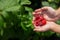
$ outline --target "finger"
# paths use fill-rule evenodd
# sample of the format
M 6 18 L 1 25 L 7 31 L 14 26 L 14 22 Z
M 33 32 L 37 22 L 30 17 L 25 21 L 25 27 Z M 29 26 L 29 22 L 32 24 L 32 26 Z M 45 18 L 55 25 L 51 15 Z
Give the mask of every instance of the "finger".
M 41 31 L 39 29 L 35 29 L 32 31 Z
M 43 15 L 46 20 L 49 21 L 54 21 L 56 19 L 48 17 L 45 13 L 44 15 Z
M 47 7 L 43 7 L 34 11 L 36 12 L 34 13 L 38 13 L 43 14 L 43 12 L 48 10 L 48 8 Z
M 34 31 L 38 31 L 42 32 L 48 30 L 48 28 L 46 28 L 45 26 L 40 28 L 35 28 Z
M 36 27 L 38 26 L 36 26 L 34 21 L 32 21 L 32 23 L 35 29 Z
M 41 30 L 46 29 L 44 27 L 46 26 L 37 26 L 39 27 L 35 27 L 35 29 L 40 29 Z
M 35 12 L 32 13 L 35 14 Z
M 41 7 L 43 8 L 36 9 L 35 12 L 41 12 L 43 10 L 48 10 L 48 7 Z
M 34 23 L 35 17 L 33 17 L 32 22 L 34 26 Z
M 33 17 L 32 21 L 36 20 L 35 19 L 35 17 Z
M 43 7 L 35 10 L 37 12 L 44 10 L 47 11 L 45 10 L 49 10 L 47 9 L 52 7 L 45 6 L 47 7 Z
M 43 32 L 45 30 L 39 29 L 35 29 L 32 31 Z
M 40 27 L 42 26 L 38 26 L 34 28 L 39 29 L 42 28 Z
M 37 14 L 41 14 L 43 12 L 37 12 Z
M 36 8 L 35 12 L 41 12 L 41 8 L 37 9 Z
M 34 28 L 39 28 L 41 26 L 36 26 L 34 23 Z
M 54 21 L 58 18 L 51 18 L 47 15 L 45 14 L 43 15 L 46 20 L 49 21 Z
M 49 9 L 46 7 L 41 8 L 42 11 L 47 11 Z

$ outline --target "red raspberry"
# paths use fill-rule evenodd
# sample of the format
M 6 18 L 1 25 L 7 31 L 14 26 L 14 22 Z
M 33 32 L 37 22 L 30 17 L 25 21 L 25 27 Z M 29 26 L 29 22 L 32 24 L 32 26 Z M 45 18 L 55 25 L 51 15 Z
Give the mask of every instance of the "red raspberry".
M 35 22 L 35 25 L 38 26 L 39 26 L 39 22 Z
M 39 22 L 39 26 L 42 26 L 46 24 L 46 20 L 45 19 Z
M 42 26 L 46 24 L 46 20 L 40 15 L 38 17 L 38 14 L 35 18 L 34 22 L 36 26 Z
M 43 20 L 44 19 L 41 15 L 37 15 L 35 18 L 35 20 Z
M 43 16 L 39 15 L 41 16 L 39 16 L 41 20 L 44 20 Z
M 41 21 L 43 26 L 44 25 L 46 24 L 46 20 L 43 20 Z

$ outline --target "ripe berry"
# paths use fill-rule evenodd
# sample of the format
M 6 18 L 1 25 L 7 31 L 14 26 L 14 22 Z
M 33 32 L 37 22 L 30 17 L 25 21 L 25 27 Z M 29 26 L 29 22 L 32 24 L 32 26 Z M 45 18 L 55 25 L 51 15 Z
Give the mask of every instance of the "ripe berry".
M 43 26 L 44 25 L 46 24 L 46 20 L 43 20 L 41 21 Z
M 39 15 L 38 15 L 36 16 L 35 17 L 34 24 L 37 26 L 42 26 L 46 24 L 46 21 L 43 16 Z

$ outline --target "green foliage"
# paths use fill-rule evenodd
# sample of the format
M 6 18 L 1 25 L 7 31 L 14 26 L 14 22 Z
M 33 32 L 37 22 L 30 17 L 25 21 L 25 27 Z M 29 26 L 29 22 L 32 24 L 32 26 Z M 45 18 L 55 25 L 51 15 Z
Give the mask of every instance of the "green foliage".
M 32 18 L 33 16 L 32 16 L 32 13 L 34 9 L 32 7 L 29 7 L 29 4 L 31 6 L 31 1 L 28 0 L 0 0 L 0 36 L 2 36 L 2 38 L 1 38 L 2 40 L 8 40 L 9 38 L 18 37 L 20 40 L 28 40 L 29 39 L 30 40 L 31 39 L 31 36 L 33 40 L 39 40 L 39 37 L 41 37 L 41 36 L 47 36 L 48 37 L 55 33 L 54 32 L 49 31 L 42 33 L 41 32 L 34 32 L 33 29 L 35 27 L 32 25 Z M 51 6 L 51 7 L 56 8 L 58 7 L 58 5 L 56 5 L 56 2 L 58 4 L 59 3 L 59 0 L 56 0 L 56 1 L 53 0 L 48 0 L 48 1 L 41 1 L 41 4 L 42 6 L 39 7 L 42 7 L 42 6 Z M 34 2 L 34 5 L 35 5 L 34 7 L 37 5 L 36 3 L 38 3 L 38 2 Z M 33 34 L 34 36 L 32 36 Z M 53 2 L 55 2 L 53 3 Z M 36 5 L 35 5 L 36 4 Z M 59 22 L 60 23 L 60 22 Z
M 32 3 L 28 0 L 21 0 L 20 3 L 21 1 L 20 5 L 26 5 L 27 4 L 28 5 Z

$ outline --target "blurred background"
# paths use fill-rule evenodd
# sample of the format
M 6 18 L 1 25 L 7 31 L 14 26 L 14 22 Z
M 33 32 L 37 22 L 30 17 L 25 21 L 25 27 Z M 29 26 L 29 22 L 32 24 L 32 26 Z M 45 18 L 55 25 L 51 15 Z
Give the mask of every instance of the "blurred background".
M 32 24 L 32 19 L 33 15 L 32 17 L 32 12 L 36 9 L 40 8 L 44 6 L 49 6 L 55 9 L 59 8 L 60 6 L 60 0 L 0 0 L 0 40 L 60 40 L 60 34 L 50 31 L 45 32 L 41 33 L 43 32 L 34 32 L 33 30 L 34 26 Z M 60 21 L 59 20 L 55 23 L 60 24 Z

